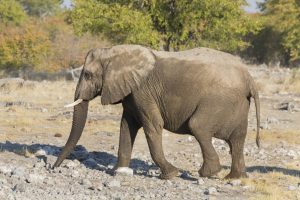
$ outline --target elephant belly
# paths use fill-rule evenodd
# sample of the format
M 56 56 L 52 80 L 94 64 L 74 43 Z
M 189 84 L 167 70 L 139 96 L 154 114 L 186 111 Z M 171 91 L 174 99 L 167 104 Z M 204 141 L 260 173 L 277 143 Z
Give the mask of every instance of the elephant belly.
M 165 129 L 171 132 L 179 134 L 191 134 L 191 132 L 188 125 L 188 121 L 186 121 L 180 124 L 176 124 L 166 123 L 165 121 L 164 129 Z

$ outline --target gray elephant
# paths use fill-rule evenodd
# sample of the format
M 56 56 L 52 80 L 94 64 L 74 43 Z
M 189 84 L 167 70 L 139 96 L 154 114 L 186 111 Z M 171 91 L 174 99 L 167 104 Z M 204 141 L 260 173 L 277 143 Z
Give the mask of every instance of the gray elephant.
M 96 97 L 101 96 L 102 105 L 122 103 L 123 111 L 121 122 L 117 168 L 129 166 L 133 146 L 138 130 L 143 127 L 152 158 L 156 164 L 161 168 L 161 179 L 170 179 L 178 174 L 178 169 L 165 159 L 162 144 L 162 128 L 175 133 L 193 135 L 199 143 L 202 151 L 204 163 L 199 171 L 200 176 L 209 177 L 220 171 L 221 167 L 218 156 L 212 144 L 212 136 L 224 140 L 229 144 L 232 158 L 231 172 L 225 178 L 237 178 L 246 176 L 246 171 L 243 153 L 244 144 L 247 131 L 248 115 L 251 97 L 253 97 L 256 105 L 257 131 L 256 142 L 259 147 L 260 107 L 258 94 L 253 80 L 247 70 L 237 58 L 229 54 L 206 48 L 200 48 L 179 52 L 168 52 L 156 51 L 137 45 L 121 45 L 110 48 L 93 49 L 87 54 L 82 72 L 75 93 L 75 102 L 70 105 L 74 107 L 73 123 L 69 138 L 62 152 L 53 167 L 59 166 L 75 147 L 84 129 L 88 110 L 88 102 Z

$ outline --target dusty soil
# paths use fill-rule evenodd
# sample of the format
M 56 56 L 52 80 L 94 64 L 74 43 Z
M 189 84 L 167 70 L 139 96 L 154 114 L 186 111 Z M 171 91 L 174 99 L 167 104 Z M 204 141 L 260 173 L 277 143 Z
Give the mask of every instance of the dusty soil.
M 245 157 L 249 178 L 234 180 L 224 180 L 223 178 L 229 171 L 231 160 L 229 153 L 229 147 L 222 140 L 214 140 L 214 145 L 220 157 L 223 169 L 217 176 L 210 178 L 199 178 L 198 171 L 202 163 L 202 157 L 200 148 L 196 140 L 191 136 L 183 136 L 164 131 L 163 136 L 164 148 L 167 159 L 181 170 L 179 176 L 171 180 L 162 180 L 158 178 L 160 172 L 151 159 L 143 131 L 139 132 L 133 151 L 131 167 L 134 171 L 134 175 L 112 175 L 112 169 L 116 162 L 119 132 L 119 126 L 122 109 L 120 105 L 102 107 L 99 97 L 90 103 L 88 119 L 83 135 L 77 147 L 69 159 L 65 160 L 61 167 L 52 170 L 51 166 L 55 161 L 69 134 L 72 117 L 72 109 L 66 109 L 62 106 L 72 101 L 76 82 L 57 81 L 53 82 L 36 82 L 18 80 L 0 80 L 0 199 L 130 199 L 300 199 L 300 100 L 300 88 L 296 87 L 299 72 L 283 69 L 272 69 L 262 66 L 248 68 L 260 87 L 261 105 L 261 128 L 262 146 L 259 150 L 255 144 L 255 113 L 253 104 L 249 115 L 249 132 L 246 140 Z

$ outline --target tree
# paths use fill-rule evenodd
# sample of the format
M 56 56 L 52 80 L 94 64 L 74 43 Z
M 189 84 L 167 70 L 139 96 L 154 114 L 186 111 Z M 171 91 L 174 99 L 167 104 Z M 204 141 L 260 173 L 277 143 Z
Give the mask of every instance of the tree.
M 20 25 L 26 18 L 26 14 L 23 9 L 21 4 L 14 0 L 0 0 L 0 22 L 1 22 L 7 25 L 10 24 L 16 25 Z
M 26 27 L 7 27 L 6 31 L 0 34 L 0 67 L 2 68 L 11 70 L 16 69 L 33 68 L 37 66 L 42 62 L 43 58 L 47 54 L 49 47 L 49 39 L 46 33 L 39 29 L 39 27 L 28 23 Z
M 283 1 L 277 0 L 268 0 L 262 4 L 261 3 L 261 7 L 263 14 L 266 18 L 267 26 L 271 27 L 274 31 L 278 32 L 281 36 L 280 43 L 283 47 L 285 52 L 290 56 L 290 61 L 300 60 L 300 4 L 300 0 L 287 0 Z
M 99 33 L 103 33 L 115 43 L 134 43 L 147 45 L 156 48 L 161 45 L 166 50 L 178 50 L 200 46 L 205 46 L 227 51 L 234 52 L 247 46 L 247 43 L 243 41 L 244 36 L 250 32 L 255 33 L 259 27 L 259 23 L 250 19 L 240 7 L 245 3 L 243 0 L 232 1 L 228 0 L 142 0 L 138 1 L 134 0 L 75 0 L 75 7 L 71 13 L 71 19 L 74 27 L 77 33 L 90 32 L 95 34 Z
M 63 0 L 18 0 L 23 6 L 25 10 L 29 15 L 36 16 L 40 17 L 51 16 L 55 14 L 60 11 L 61 7 L 59 6 L 62 4 Z

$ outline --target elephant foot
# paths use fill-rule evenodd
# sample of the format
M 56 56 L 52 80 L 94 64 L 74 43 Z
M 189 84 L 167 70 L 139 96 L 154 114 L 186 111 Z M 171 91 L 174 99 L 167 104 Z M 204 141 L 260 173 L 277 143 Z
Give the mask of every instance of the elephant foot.
M 164 170 L 159 177 L 161 179 L 166 179 L 164 180 L 168 179 L 171 179 L 178 175 L 179 171 L 176 167 L 172 166 L 168 167 L 168 169 Z
M 232 172 L 232 171 L 224 178 L 227 179 L 234 179 L 243 178 L 247 178 L 248 176 L 246 172 Z
M 217 162 L 213 164 L 209 164 L 209 165 L 204 163 L 199 171 L 199 175 L 202 177 L 208 177 L 212 176 L 216 174 L 220 171 L 221 171 L 221 164 L 220 166 L 219 162 Z

